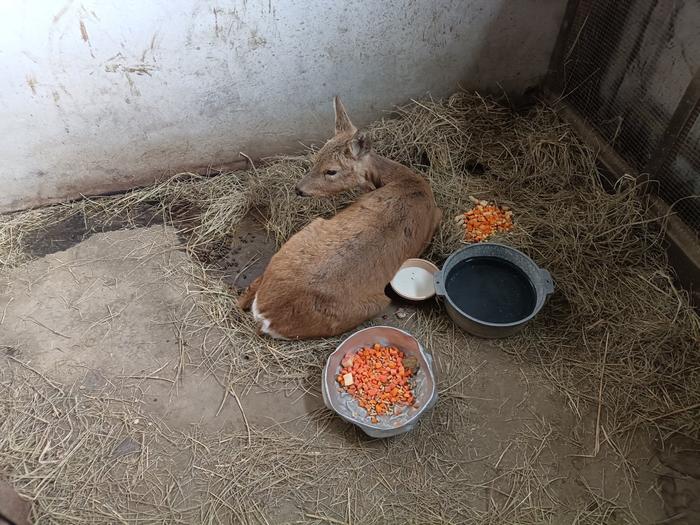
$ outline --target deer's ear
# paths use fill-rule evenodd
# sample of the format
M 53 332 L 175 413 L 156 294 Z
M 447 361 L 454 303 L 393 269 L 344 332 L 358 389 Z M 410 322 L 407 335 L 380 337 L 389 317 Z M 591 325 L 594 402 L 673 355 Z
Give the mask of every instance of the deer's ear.
M 337 95 L 334 99 L 335 121 L 335 130 L 336 134 L 347 132 L 355 132 L 356 129 L 350 120 L 344 107 L 339 97 Z
M 356 131 L 350 143 L 349 148 L 351 156 L 357 159 L 367 154 L 371 149 L 371 142 L 369 138 L 364 132 L 360 131 Z

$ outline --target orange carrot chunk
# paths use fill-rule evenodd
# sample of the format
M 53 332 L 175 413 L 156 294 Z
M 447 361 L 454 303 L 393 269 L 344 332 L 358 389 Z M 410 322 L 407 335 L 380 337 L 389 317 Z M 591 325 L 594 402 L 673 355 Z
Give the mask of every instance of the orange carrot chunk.
M 464 238 L 466 242 L 480 242 L 485 240 L 496 233 L 505 233 L 513 229 L 512 213 L 507 207 L 503 207 L 470 197 L 470 200 L 475 204 L 474 207 L 463 214 L 465 221 L 462 223 L 465 229 Z
M 408 379 L 414 375 L 412 369 L 404 363 L 405 354 L 394 347 L 385 347 L 380 344 L 375 344 L 371 347 L 362 348 L 355 354 L 346 354 L 336 379 L 342 389 L 359 401 L 359 406 L 365 410 L 374 423 L 377 416 L 388 414 L 396 414 L 400 405 L 409 405 L 413 402 L 414 396 Z M 407 360 L 411 366 L 416 366 L 415 359 Z

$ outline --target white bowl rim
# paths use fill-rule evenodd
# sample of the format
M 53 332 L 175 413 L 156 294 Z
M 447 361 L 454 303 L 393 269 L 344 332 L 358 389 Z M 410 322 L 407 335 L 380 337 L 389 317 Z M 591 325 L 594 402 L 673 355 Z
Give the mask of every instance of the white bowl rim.
M 423 301 L 431 298 L 435 296 L 436 292 L 434 284 L 434 277 L 431 283 L 433 286 L 433 292 L 430 294 L 422 296 L 413 296 L 403 293 L 395 286 L 394 281 L 398 272 L 405 268 L 422 268 L 422 265 L 427 265 L 432 269 L 433 278 L 435 273 L 439 272 L 439 268 L 433 263 L 425 259 L 417 258 L 408 258 L 401 266 L 389 283 L 393 291 L 402 298 L 413 301 Z M 414 263 L 418 262 L 422 264 L 420 265 Z

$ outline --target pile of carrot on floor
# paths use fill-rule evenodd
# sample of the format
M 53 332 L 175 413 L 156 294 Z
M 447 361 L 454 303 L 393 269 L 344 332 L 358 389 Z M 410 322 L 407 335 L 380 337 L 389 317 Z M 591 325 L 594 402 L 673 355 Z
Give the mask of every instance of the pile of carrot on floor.
M 505 233 L 513 229 L 513 214 L 508 207 L 495 205 L 483 200 L 479 200 L 473 197 L 469 198 L 475 206 L 465 213 L 458 215 L 455 219 L 458 224 L 464 227 L 465 231 L 465 241 L 470 242 L 480 242 L 486 240 L 495 233 Z

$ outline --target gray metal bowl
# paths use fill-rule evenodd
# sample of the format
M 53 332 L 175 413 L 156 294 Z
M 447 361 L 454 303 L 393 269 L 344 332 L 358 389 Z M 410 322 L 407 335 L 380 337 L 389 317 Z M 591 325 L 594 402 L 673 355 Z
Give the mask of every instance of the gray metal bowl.
M 432 357 L 415 338 L 406 332 L 389 326 L 374 326 L 356 332 L 343 341 L 329 357 L 323 370 L 322 392 L 325 405 L 346 421 L 356 425 L 368 435 L 375 438 L 387 438 L 410 431 L 417 425 L 419 418 L 437 402 L 438 395 Z M 371 346 L 377 343 L 398 348 L 408 356 L 417 358 L 419 364 L 415 379 L 414 391 L 415 401 L 413 406 L 406 407 L 400 415 L 381 416 L 378 423 L 372 423 L 365 411 L 354 398 L 340 388 L 336 380 L 342 360 L 346 353 L 355 352 L 364 347 Z
M 532 319 L 538 314 L 548 298 L 554 291 L 554 283 L 549 271 L 540 268 L 527 256 L 514 248 L 494 243 L 482 243 L 469 245 L 452 254 L 447 260 L 440 271 L 435 274 L 435 286 L 437 296 L 443 298 L 448 314 L 459 327 L 473 335 L 485 338 L 502 338 L 516 334 Z M 518 321 L 509 323 L 495 323 L 479 320 L 463 312 L 451 299 L 447 293 L 445 284 L 450 273 L 459 263 L 475 257 L 486 257 L 502 259 L 511 263 L 524 272 L 536 291 L 536 300 L 534 308 L 530 315 Z

